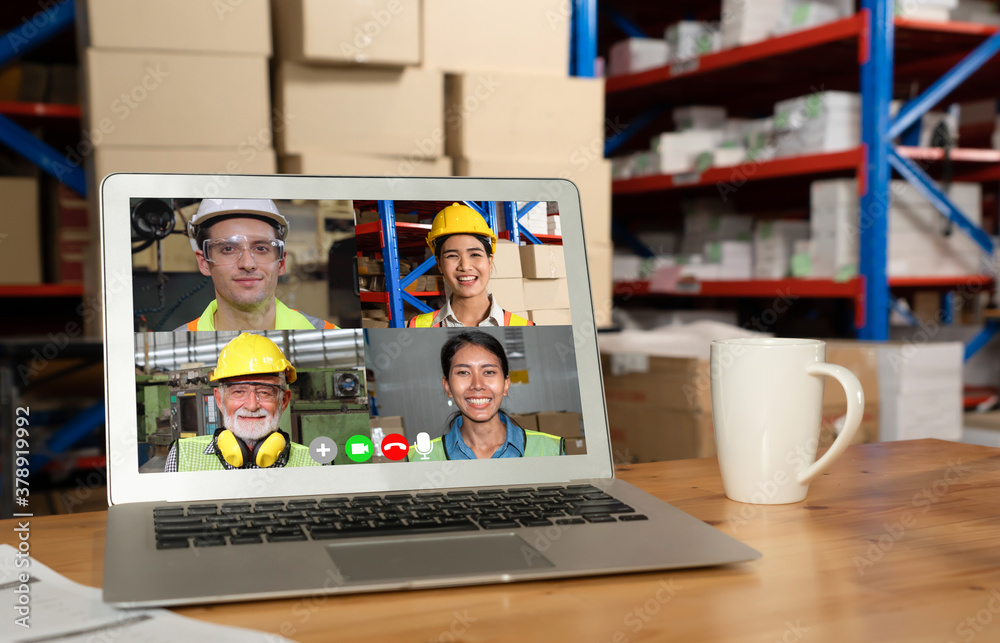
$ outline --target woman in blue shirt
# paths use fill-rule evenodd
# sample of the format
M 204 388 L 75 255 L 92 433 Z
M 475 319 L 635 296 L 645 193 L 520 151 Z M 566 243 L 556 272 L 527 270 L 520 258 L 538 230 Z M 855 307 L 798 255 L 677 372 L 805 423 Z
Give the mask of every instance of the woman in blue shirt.
M 442 385 L 446 394 L 455 402 L 458 410 L 449 423 L 449 430 L 445 435 L 431 441 L 431 452 L 422 457 L 416 453 L 414 445 L 410 449 L 410 460 L 445 460 L 507 458 L 564 454 L 564 440 L 557 436 L 523 429 L 514 422 L 499 408 L 510 387 L 509 366 L 503 345 L 493 336 L 482 331 L 468 331 L 450 338 L 441 349 Z

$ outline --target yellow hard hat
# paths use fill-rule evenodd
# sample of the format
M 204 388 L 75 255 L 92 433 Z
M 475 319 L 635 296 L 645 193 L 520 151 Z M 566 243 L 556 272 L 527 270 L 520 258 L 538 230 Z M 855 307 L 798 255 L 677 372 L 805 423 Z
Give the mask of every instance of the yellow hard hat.
M 480 214 L 468 206 L 457 203 L 453 204 L 442 209 L 434 218 L 430 232 L 427 236 L 427 245 L 435 252 L 435 241 L 438 237 L 455 234 L 473 234 L 488 237 L 491 242 L 491 254 L 496 252 L 497 235 L 488 225 Z
M 293 383 L 296 379 L 296 369 L 285 357 L 279 347 L 267 337 L 244 332 L 229 342 L 220 352 L 217 365 L 209 380 L 214 381 L 240 376 L 260 374 L 278 374 L 284 372 L 288 383 Z

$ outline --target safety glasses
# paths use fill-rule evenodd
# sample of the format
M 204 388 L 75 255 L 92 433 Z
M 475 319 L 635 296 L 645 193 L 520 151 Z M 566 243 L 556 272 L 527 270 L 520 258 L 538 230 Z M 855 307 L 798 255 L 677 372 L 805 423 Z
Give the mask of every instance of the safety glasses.
M 235 264 L 247 253 L 254 263 L 274 263 L 283 258 L 284 242 L 278 239 L 253 239 L 243 235 L 237 235 L 226 238 L 216 238 L 208 239 L 203 242 L 203 253 L 206 260 L 220 265 Z

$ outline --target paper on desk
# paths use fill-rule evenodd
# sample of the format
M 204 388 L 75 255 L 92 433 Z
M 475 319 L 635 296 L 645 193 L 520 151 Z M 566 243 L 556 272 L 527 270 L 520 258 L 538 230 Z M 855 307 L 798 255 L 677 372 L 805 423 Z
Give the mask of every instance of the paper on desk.
M 68 579 L 32 558 L 28 568 L 15 566 L 16 548 L 0 544 L 0 604 L 16 607 L 21 593 L 14 593 L 21 584 L 17 577 L 27 569 L 31 578 L 29 585 L 30 629 L 15 624 L 16 610 L 8 608 L 0 620 L 0 641 L 40 642 L 57 640 L 63 643 L 124 640 L 143 643 L 175 643 L 179 640 L 209 640 L 222 643 L 281 643 L 289 640 L 279 636 L 240 628 L 221 626 L 183 617 L 164 609 L 124 610 L 103 604 L 100 590 L 82 585 Z

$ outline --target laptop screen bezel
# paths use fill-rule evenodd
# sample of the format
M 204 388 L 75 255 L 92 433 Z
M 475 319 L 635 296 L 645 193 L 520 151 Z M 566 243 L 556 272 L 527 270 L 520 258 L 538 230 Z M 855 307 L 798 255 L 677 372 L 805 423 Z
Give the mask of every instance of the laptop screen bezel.
M 614 477 L 579 195 L 576 186 L 567 179 L 339 177 L 268 175 L 111 174 L 102 181 L 100 191 L 107 438 L 109 504 L 157 501 L 203 501 L 232 498 L 387 492 L 424 489 L 567 482 L 572 480 Z M 559 205 L 587 454 L 558 457 L 499 459 L 488 462 L 455 461 L 372 464 L 343 467 L 312 467 L 269 470 L 139 473 L 134 342 L 131 240 L 129 202 L 134 197 L 399 200 L 556 201 Z

